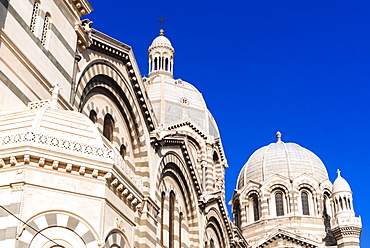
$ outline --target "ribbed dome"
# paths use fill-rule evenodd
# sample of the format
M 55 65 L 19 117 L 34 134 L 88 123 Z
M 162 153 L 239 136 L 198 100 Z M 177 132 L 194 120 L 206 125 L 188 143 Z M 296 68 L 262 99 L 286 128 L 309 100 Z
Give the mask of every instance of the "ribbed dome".
M 91 146 L 102 146 L 104 145 L 100 134 L 95 125 L 84 115 L 78 112 L 74 111 L 61 110 L 52 108 L 48 105 L 44 105 L 43 107 L 35 109 L 30 109 L 22 111 L 10 113 L 3 113 L 0 117 L 0 137 L 10 137 L 14 135 L 26 134 L 30 137 L 25 137 L 25 140 L 32 138 L 35 139 L 35 135 L 37 135 L 41 143 L 43 143 L 41 139 L 51 139 L 54 146 L 60 146 L 61 144 L 54 143 L 68 141 L 68 146 L 75 142 L 88 144 Z M 67 142 L 63 145 L 66 146 Z
M 350 186 L 346 180 L 342 177 L 341 176 L 339 170 L 338 172 L 338 176 L 334 182 L 333 187 L 333 195 L 334 193 L 343 192 L 352 192 Z
M 215 121 L 208 109 L 202 95 L 194 86 L 189 83 L 179 79 L 177 80 L 164 76 L 156 76 L 151 82 L 147 84 L 146 89 L 150 100 L 159 123 L 167 125 L 189 120 L 204 133 L 215 137 L 219 137 L 219 132 Z
M 240 172 L 237 183 L 237 188 L 240 189 L 244 187 L 249 180 L 250 180 L 260 183 L 265 181 L 274 175 L 278 174 L 288 178 L 295 178 L 303 174 L 306 174 L 319 181 L 329 178 L 325 166 L 318 156 L 317 156 L 312 152 L 305 148 L 304 148 L 297 144 L 293 143 L 285 143 L 280 140 L 279 136 L 278 142 L 270 144 L 259 149 L 252 154 L 249 159 Z
M 170 48 L 174 53 L 174 48 L 173 48 L 171 43 L 169 39 L 168 38 L 164 36 L 164 31 L 162 28 L 160 31 L 160 35 L 153 40 L 151 46 L 149 48 L 149 53 L 153 48 L 160 47 L 165 47 Z
M 167 46 L 172 47 L 172 45 L 170 41 L 167 37 L 163 36 L 159 36 L 155 38 L 152 43 L 151 46 Z

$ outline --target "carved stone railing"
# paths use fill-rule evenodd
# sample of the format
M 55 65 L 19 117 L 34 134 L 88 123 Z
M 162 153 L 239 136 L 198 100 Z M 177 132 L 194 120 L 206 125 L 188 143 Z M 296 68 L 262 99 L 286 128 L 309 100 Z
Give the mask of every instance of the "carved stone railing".
M 118 152 L 114 148 L 110 149 L 103 146 L 95 145 L 91 145 L 87 143 L 74 141 L 51 135 L 48 135 L 31 131 L 24 132 L 14 133 L 0 136 L 0 146 L 4 146 L 17 144 L 28 143 L 34 143 L 35 146 L 40 145 L 44 145 L 49 147 L 53 147 L 66 150 L 83 154 L 112 160 L 112 163 L 122 170 L 125 175 L 139 188 L 142 189 L 142 183 L 141 178 L 137 176 L 131 168 L 127 165 Z
M 362 226 L 361 217 L 349 216 L 342 216 L 344 217 L 339 217 L 332 219 L 332 223 L 331 223 L 333 228 L 337 226 L 344 226 L 349 225 Z

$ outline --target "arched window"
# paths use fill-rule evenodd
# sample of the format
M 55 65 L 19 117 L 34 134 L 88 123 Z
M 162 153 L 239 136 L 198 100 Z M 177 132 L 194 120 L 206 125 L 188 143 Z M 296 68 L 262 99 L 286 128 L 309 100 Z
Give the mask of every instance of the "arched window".
M 97 113 L 93 110 L 91 110 L 89 115 L 89 119 L 94 123 L 98 122 L 97 121 Z
M 165 70 L 168 71 L 168 58 L 166 58 L 165 61 Z
M 154 70 L 157 70 L 158 68 L 158 60 L 156 56 L 154 59 Z
M 39 1 L 35 1 L 33 8 L 32 16 L 31 19 L 30 28 L 31 32 L 33 32 L 34 33 L 36 28 L 37 20 L 39 16 L 40 10 L 40 3 Z
M 51 17 L 49 13 L 46 13 L 44 19 L 44 23 L 42 31 L 41 40 L 42 45 L 44 46 L 46 45 L 49 33 L 50 26 L 51 22 Z
M 254 193 L 249 196 L 249 203 L 250 201 L 249 207 L 253 212 L 252 214 L 250 211 L 250 216 L 248 217 L 252 220 L 250 221 L 256 221 L 260 219 L 260 215 L 259 202 L 258 197 L 256 193 Z
M 254 195 L 252 199 L 253 201 L 253 209 L 254 217 L 254 221 L 256 221 L 260 219 L 259 212 L 259 203 L 257 195 Z
M 210 248 L 215 248 L 214 240 L 212 238 L 210 241 Z
M 324 218 L 328 218 L 329 216 L 328 208 L 329 198 L 326 194 L 324 194 L 323 203 L 323 216 Z
M 124 159 L 124 158 L 126 154 L 126 149 L 125 145 L 122 144 L 120 147 L 120 154 L 123 159 Z
M 240 207 L 240 203 L 238 199 L 234 205 L 233 213 L 234 215 L 234 220 L 235 224 L 237 227 L 241 227 L 241 218 Z
M 181 248 L 182 246 L 182 226 L 183 218 L 183 214 L 184 213 L 180 212 L 179 219 L 179 247 Z
M 309 208 L 309 202 L 308 198 L 309 196 L 307 192 L 303 191 L 301 194 L 302 209 L 303 215 L 310 215 Z
M 277 192 L 275 195 L 276 212 L 276 215 L 279 216 L 283 216 L 284 214 L 284 210 L 283 193 L 281 192 Z
M 161 197 L 161 217 L 160 221 L 161 225 L 161 231 L 160 236 L 161 244 L 164 245 L 164 218 L 165 202 L 165 192 L 162 192 Z
M 103 134 L 109 141 L 112 141 L 113 139 L 114 123 L 113 118 L 110 114 L 106 114 L 104 119 Z
M 173 191 L 171 191 L 170 194 L 169 214 L 169 248 L 174 248 L 174 231 L 175 213 L 175 195 Z

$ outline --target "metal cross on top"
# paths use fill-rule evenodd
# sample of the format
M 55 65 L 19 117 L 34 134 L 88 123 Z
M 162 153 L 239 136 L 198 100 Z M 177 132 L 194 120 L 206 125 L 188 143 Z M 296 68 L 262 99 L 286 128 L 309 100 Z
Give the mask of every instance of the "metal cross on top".
M 160 22 L 161 24 L 161 28 L 163 28 L 163 23 L 169 19 L 165 19 L 163 15 L 162 18 L 156 22 Z

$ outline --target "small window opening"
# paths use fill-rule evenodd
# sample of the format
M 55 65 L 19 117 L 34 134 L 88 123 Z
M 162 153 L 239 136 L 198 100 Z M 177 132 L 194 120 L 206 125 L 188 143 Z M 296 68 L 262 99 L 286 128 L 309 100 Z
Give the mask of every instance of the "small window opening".
M 124 158 L 126 154 L 126 149 L 125 145 L 122 144 L 120 147 L 120 154 L 122 158 Z
M 94 123 L 98 122 L 97 121 L 97 113 L 93 110 L 91 110 L 89 115 L 89 119 Z
M 110 114 L 106 114 L 104 120 L 103 135 L 110 141 L 114 140 L 113 139 L 114 123 L 112 116 Z
M 309 207 L 308 194 L 307 192 L 303 192 L 301 193 L 302 207 L 303 215 L 307 215 L 311 214 L 309 212 Z
M 283 194 L 281 192 L 279 192 L 275 194 L 276 211 L 276 215 L 279 216 L 283 216 L 284 214 L 283 196 Z

